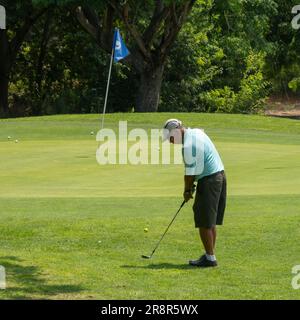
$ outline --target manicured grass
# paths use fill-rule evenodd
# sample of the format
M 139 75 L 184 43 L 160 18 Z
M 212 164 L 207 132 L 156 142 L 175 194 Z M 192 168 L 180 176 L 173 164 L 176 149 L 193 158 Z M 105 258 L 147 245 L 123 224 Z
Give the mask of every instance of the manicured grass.
M 140 127 L 146 129 L 159 128 L 167 118 L 180 117 L 188 126 L 204 128 L 215 142 L 225 163 L 229 186 L 228 206 L 224 226 L 219 229 L 217 253 L 219 267 L 212 270 L 202 270 L 189 267 L 186 263 L 188 259 L 197 257 L 203 252 L 194 226 L 191 203 L 184 207 L 153 259 L 148 261 L 140 258 L 141 254 L 149 254 L 181 203 L 183 167 L 179 165 L 135 166 L 98 166 L 95 156 L 97 144 L 90 132 L 97 132 L 100 122 L 97 115 L 73 115 L 0 120 L 0 204 L 0 264 L 6 267 L 7 277 L 7 289 L 0 292 L 0 298 L 51 299 L 300 299 L 300 291 L 291 288 L 292 266 L 300 264 L 299 245 L 300 228 L 300 121 L 258 116 L 191 114 L 115 114 L 106 116 L 106 126 L 116 129 L 119 120 L 128 120 L 130 128 Z M 144 234 L 145 226 L 150 230 Z

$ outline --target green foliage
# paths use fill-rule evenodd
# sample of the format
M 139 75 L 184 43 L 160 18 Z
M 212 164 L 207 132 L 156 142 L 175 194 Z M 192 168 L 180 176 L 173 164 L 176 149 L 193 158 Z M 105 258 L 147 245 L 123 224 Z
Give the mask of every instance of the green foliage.
M 12 75 L 10 89 L 10 105 L 14 115 L 30 115 L 72 113 L 93 113 L 101 111 L 103 107 L 110 56 L 102 51 L 79 26 L 75 19 L 66 8 L 60 9 L 52 9 L 46 44 L 46 53 L 44 57 L 41 56 L 41 40 L 43 36 L 47 16 L 43 17 L 32 31 L 29 38 L 25 41 L 18 56 L 17 62 Z M 111 87 L 111 91 L 119 94 L 111 95 L 109 100 L 108 111 L 127 111 L 131 109 L 134 86 L 128 89 L 126 81 L 130 81 L 131 74 L 126 66 L 116 65 L 113 70 Z M 39 66 L 41 58 L 42 59 L 41 69 Z
M 268 84 L 264 79 L 262 71 L 264 66 L 264 55 L 261 53 L 257 53 L 252 52 L 246 59 L 246 67 L 242 81 L 241 79 L 240 89 L 236 92 L 228 86 L 218 89 L 214 89 L 203 94 L 202 95 L 202 101 L 205 106 L 205 109 L 211 112 L 242 113 L 246 113 L 253 112 L 259 109 L 263 106 L 263 99 L 267 96 Z
M 290 81 L 288 85 L 291 90 L 295 93 L 300 92 L 300 77 L 296 78 L 295 78 L 291 81 Z
M 233 112 L 234 106 L 236 102 L 236 95 L 232 89 L 227 86 L 223 87 L 225 88 L 218 89 L 214 89 L 210 91 L 206 92 L 202 95 L 202 102 L 208 112 L 222 112 L 229 113 Z
M 256 54 L 251 52 L 246 61 L 246 70 L 243 79 L 242 78 L 240 90 L 237 94 L 235 102 L 233 109 L 234 112 L 243 113 L 253 112 L 254 111 L 261 108 L 263 105 L 263 99 L 267 96 L 268 90 L 268 82 L 264 78 L 263 74 L 264 60 L 264 54 L 260 53 Z
M 218 42 L 210 36 L 214 31 L 214 22 L 216 17 L 212 15 L 211 19 L 207 19 L 213 6 L 213 1 L 206 1 L 204 6 L 203 1 L 198 1 L 188 22 L 184 27 L 177 40 L 171 52 L 166 69 L 165 81 L 163 82 L 161 103 L 159 111 L 188 111 L 195 110 L 199 104 L 199 93 L 208 89 L 213 79 L 219 76 L 222 72 L 219 62 L 224 58 L 224 54 L 223 49 L 219 47 Z M 204 109 L 197 110 L 205 111 Z
M 268 83 L 264 75 L 264 62 L 266 56 L 273 46 L 268 43 L 265 37 L 269 30 L 268 25 L 269 15 L 273 14 L 276 8 L 273 1 L 264 2 L 254 1 L 250 3 L 245 1 L 239 2 L 228 1 L 215 3 L 210 1 L 196 5 L 190 18 L 179 37 L 171 53 L 170 62 L 166 71 L 166 77 L 162 91 L 162 99 L 160 110 L 224 112 L 253 112 L 263 106 L 264 99 L 268 93 Z
M 184 26 L 172 49 L 166 62 L 159 111 L 236 112 L 254 112 L 263 107 L 264 99 L 268 94 L 283 95 L 300 94 L 300 32 L 292 29 L 290 23 L 292 18 L 291 9 L 298 1 L 269 0 L 234 1 L 198 0 L 187 22 Z M 51 16 L 49 29 L 46 34 L 45 52 L 43 56 L 43 39 L 46 26 L 47 15 L 43 16 L 32 29 L 22 46 L 11 76 L 9 101 L 11 109 L 15 115 L 100 112 L 103 107 L 109 63 L 109 55 L 99 49 L 90 36 L 81 30 L 71 10 L 76 5 L 89 4 L 103 15 L 103 11 L 106 1 L 77 1 L 27 0 L 8 3 L 8 37 L 12 40 L 23 21 L 25 12 L 30 12 L 35 8 L 50 6 Z M 139 83 L 139 77 L 131 67 L 121 64 L 114 64 L 113 69 L 108 108 L 109 112 L 132 110 Z M 142 34 L 149 22 L 155 1 L 129 1 L 130 7 L 135 9 L 135 24 Z M 121 21 L 116 18 L 115 23 L 120 27 L 128 45 L 135 47 L 131 37 L 126 33 Z M 157 34 L 161 36 L 162 29 Z
M 300 65 L 300 59 L 299 55 L 300 47 L 300 34 L 299 30 L 294 30 L 291 25 L 292 16 L 291 9 L 300 2 L 296 0 L 277 0 L 277 9 L 276 14 L 273 15 L 270 21 L 269 32 L 267 36 L 268 41 L 272 44 L 272 50 L 266 57 L 265 75 L 270 80 L 273 94 L 278 95 L 286 96 L 297 92 L 297 83 L 296 79 L 299 77 Z

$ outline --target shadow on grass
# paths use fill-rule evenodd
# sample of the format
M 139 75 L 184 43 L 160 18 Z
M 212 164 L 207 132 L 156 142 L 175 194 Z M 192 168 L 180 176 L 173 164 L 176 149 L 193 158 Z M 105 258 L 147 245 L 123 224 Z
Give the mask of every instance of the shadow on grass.
M 151 264 L 143 266 L 124 265 L 120 267 L 132 269 L 154 269 L 152 270 L 159 269 L 174 269 L 179 270 L 177 269 L 184 270 L 198 269 L 198 268 L 191 266 L 187 264 L 176 264 L 166 263 L 163 263 L 159 264 Z
M 4 266 L 6 271 L 6 275 L 7 287 L 5 290 L 1 290 L 0 297 L 6 299 L 48 299 L 57 294 L 77 293 L 83 290 L 82 286 L 64 284 L 54 285 L 49 285 L 45 279 L 43 279 L 44 276 L 37 266 L 25 266 L 21 264 L 23 260 L 13 256 L 6 256 L 4 257 L 0 257 L 0 265 Z M 10 279 L 14 285 L 10 286 Z

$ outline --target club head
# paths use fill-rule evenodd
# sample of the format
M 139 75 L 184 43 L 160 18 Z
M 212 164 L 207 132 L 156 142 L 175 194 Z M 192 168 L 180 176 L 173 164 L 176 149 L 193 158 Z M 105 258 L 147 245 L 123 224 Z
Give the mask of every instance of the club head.
M 150 256 L 142 255 L 141 257 L 144 259 L 150 259 L 152 257 Z

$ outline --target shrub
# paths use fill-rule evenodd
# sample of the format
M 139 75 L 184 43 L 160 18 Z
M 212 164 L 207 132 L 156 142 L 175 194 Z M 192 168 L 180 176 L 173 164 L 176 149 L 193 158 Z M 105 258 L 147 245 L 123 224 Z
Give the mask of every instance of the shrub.
M 243 75 L 239 91 L 235 93 L 232 88 L 226 86 L 223 88 L 215 89 L 201 94 L 201 100 L 207 111 L 212 112 L 241 113 L 250 113 L 255 112 L 262 108 L 264 104 L 264 100 L 268 93 L 269 83 L 264 79 L 262 70 L 264 66 L 264 54 L 251 52 L 248 56 L 246 62 L 246 69 Z

